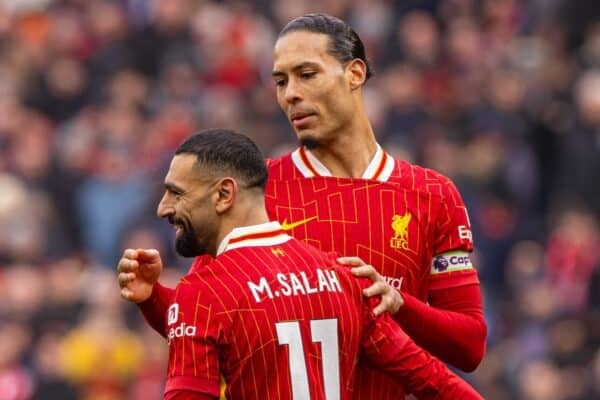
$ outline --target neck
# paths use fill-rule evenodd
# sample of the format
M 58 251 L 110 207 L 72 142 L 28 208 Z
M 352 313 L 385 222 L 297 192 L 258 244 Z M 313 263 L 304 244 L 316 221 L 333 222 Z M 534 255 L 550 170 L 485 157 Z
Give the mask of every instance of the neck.
M 348 127 L 344 127 L 342 131 L 335 135 L 335 140 L 322 144 L 310 152 L 336 177 L 361 178 L 373 158 L 377 149 L 377 142 L 373 131 L 365 112 L 364 107 L 358 107 L 359 111 L 352 119 Z
M 247 199 L 238 198 L 237 203 L 232 209 L 228 211 L 228 215 L 223 217 L 222 223 L 216 238 L 216 243 L 217 249 L 223 240 L 232 230 L 236 228 L 266 223 L 270 221 L 265 206 L 264 199 L 264 195 L 261 191 L 259 199 L 251 194 L 247 194 Z

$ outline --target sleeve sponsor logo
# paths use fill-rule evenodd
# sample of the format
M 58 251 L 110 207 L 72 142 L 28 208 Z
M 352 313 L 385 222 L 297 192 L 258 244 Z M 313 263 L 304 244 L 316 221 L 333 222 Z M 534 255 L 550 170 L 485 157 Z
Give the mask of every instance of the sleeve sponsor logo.
M 178 319 L 179 313 L 179 307 L 178 303 L 173 303 L 168 309 L 168 314 L 167 312 L 168 317 L 167 319 L 168 325 L 171 325 L 176 323 Z
M 472 241 L 472 233 L 470 229 L 465 225 L 460 225 L 458 226 L 458 230 L 459 238 L 462 240 L 467 240 Z
M 431 274 L 437 274 L 450 272 L 471 269 L 473 268 L 468 252 L 460 251 L 451 251 L 435 256 L 432 261 L 431 270 Z
M 191 325 L 187 325 L 184 321 L 176 327 L 170 329 L 167 334 L 168 344 L 171 344 L 174 338 L 193 337 L 196 335 L 196 327 Z
M 190 337 L 194 337 L 196 334 L 196 326 L 186 325 L 186 322 L 181 322 L 178 326 L 170 328 L 167 334 L 168 343 L 171 344 L 172 340 L 176 338 Z M 179 316 L 179 303 L 174 303 L 168 308 L 167 317 L 167 321 L 169 326 L 173 325 L 178 322 Z
M 433 265 L 433 269 L 436 271 L 443 272 L 447 270 L 449 265 L 449 263 L 448 259 L 442 256 L 437 256 L 434 258 Z

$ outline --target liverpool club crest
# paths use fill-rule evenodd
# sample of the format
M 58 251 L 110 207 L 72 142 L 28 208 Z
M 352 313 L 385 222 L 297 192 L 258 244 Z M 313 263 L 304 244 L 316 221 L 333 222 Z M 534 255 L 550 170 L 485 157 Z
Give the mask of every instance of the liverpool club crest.
M 390 240 L 390 246 L 395 249 L 408 249 L 408 228 L 412 215 L 407 211 L 404 215 L 394 215 L 392 218 L 392 223 L 391 225 L 394 232 L 394 236 Z

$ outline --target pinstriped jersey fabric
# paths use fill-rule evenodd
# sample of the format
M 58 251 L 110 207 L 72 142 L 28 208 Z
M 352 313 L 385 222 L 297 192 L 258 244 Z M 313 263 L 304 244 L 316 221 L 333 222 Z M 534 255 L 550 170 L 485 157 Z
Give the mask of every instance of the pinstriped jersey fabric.
M 356 179 L 322 176 L 323 167 L 318 165 L 309 167 L 311 161 L 302 151 L 269 162 L 269 181 L 265 198 L 270 218 L 277 219 L 295 238 L 303 240 L 325 251 L 335 251 L 343 255 L 360 257 L 379 271 L 390 285 L 426 301 L 428 290 L 478 283 L 476 271 L 471 269 L 441 273 L 433 267 L 434 256 L 453 250 L 469 252 L 473 249 L 467 212 L 458 191 L 449 179 L 434 171 L 391 158 L 387 160 L 389 168 L 373 168 L 373 171 L 387 170 L 386 176 L 373 179 Z M 403 388 L 380 372 L 359 363 L 359 373 L 357 379 L 357 398 L 364 400 L 376 400 L 397 399 Z M 381 157 L 382 165 L 387 158 Z
M 375 330 L 367 337 L 364 331 L 378 322 L 370 314 L 371 304 L 366 303 L 357 280 L 345 269 L 334 265 L 334 258 L 296 240 L 292 239 L 276 245 L 260 245 L 255 242 L 249 247 L 238 247 L 224 252 L 211 263 L 191 268 L 191 272 L 178 285 L 173 303 L 168 312 L 168 334 L 170 352 L 166 391 L 181 389 L 199 390 L 218 397 L 221 372 L 227 382 L 226 397 L 232 399 L 252 399 L 291 400 L 292 382 L 290 371 L 292 352 L 301 349 L 301 363 L 306 370 L 310 399 L 325 399 L 326 378 L 323 374 L 324 366 L 328 361 L 320 342 L 320 336 L 336 333 L 339 350 L 339 384 L 341 399 L 350 399 L 359 349 L 364 342 L 381 347 L 381 359 L 387 352 L 384 344 L 386 336 Z M 301 341 L 282 344 L 276 325 L 282 323 L 293 332 L 299 332 Z M 329 331 L 318 331 L 320 326 L 328 327 Z

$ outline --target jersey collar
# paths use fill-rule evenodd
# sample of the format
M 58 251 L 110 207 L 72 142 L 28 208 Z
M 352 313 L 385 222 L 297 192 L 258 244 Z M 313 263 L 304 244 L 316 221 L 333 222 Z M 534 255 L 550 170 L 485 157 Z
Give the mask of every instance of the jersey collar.
M 292 160 L 297 169 L 301 172 L 303 176 L 307 178 L 320 176 L 331 177 L 331 173 L 311 152 L 303 147 L 300 147 L 291 154 Z M 376 180 L 384 182 L 390 178 L 394 168 L 394 159 L 388 154 L 377 143 L 377 149 L 373 158 L 367 167 L 361 178 L 366 179 Z
M 226 251 L 243 247 L 270 246 L 284 243 L 293 238 L 285 233 L 279 222 L 275 221 L 261 224 L 235 228 L 223 239 L 218 248 L 217 256 Z

